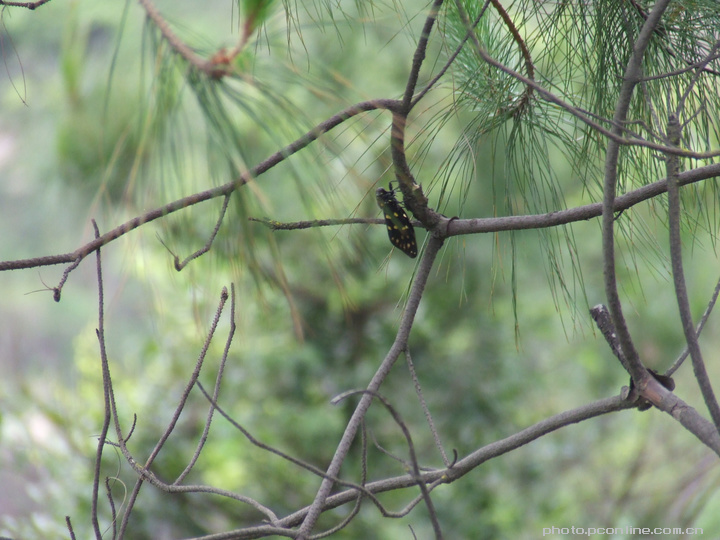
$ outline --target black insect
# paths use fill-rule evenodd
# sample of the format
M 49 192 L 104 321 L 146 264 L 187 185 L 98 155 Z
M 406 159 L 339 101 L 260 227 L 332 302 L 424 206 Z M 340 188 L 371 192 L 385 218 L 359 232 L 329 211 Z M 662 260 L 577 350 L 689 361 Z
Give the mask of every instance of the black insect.
M 392 189 L 392 183 L 391 181 L 389 191 L 382 188 L 376 189 L 376 199 L 378 206 L 382 209 L 387 227 L 390 241 L 396 247 L 412 258 L 417 257 L 417 245 L 414 230 L 410 220 L 398 201 L 395 196 L 395 190 Z

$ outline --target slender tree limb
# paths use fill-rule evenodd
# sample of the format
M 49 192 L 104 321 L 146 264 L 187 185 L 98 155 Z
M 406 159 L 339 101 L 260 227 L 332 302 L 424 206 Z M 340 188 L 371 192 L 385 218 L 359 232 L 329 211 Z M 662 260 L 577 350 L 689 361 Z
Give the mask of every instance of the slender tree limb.
M 228 297 L 227 289 L 223 288 L 219 304 L 209 332 L 198 358 L 193 372 L 188 382 L 171 419 L 166 429 L 151 452 L 143 466 L 134 459 L 126 445 L 127 439 L 122 437 L 116 415 L 116 429 L 118 433 L 118 445 L 126 460 L 139 475 L 129 499 L 127 508 L 124 514 L 120 530 L 121 537 L 129 524 L 129 516 L 136 502 L 140 488 L 146 480 L 156 487 L 165 491 L 178 493 L 191 492 L 205 492 L 218 494 L 235 499 L 250 505 L 262 512 L 272 521 L 274 515 L 271 511 L 253 499 L 223 490 L 200 485 L 196 486 L 178 486 L 167 484 L 155 476 L 150 467 L 174 429 L 192 388 L 198 381 L 198 376 L 216 329 L 225 303 Z
M 444 0 L 434 0 L 430 7 L 419 39 L 414 54 L 411 67 L 402 101 L 402 115 L 406 118 L 411 109 L 412 98 L 416 88 L 420 70 L 424 61 L 426 54 L 427 46 L 432 29 L 436 21 L 439 9 Z
M 111 517 L 112 534 L 111 538 L 117 538 L 117 511 L 112 493 L 111 481 L 109 477 L 106 477 L 105 480 L 106 496 L 110 507 Z
M 272 155 L 234 180 L 223 185 L 187 196 L 145 213 L 130 220 L 70 253 L 11 261 L 0 261 L 0 271 L 23 269 L 69 263 L 79 264 L 90 253 L 141 226 L 172 213 L 214 198 L 227 196 L 254 178 L 266 172 L 292 155 L 304 148 L 324 134 L 353 116 L 365 112 L 376 110 L 398 110 L 399 101 L 381 99 L 362 102 L 347 108 L 324 121 L 295 141 Z
M 681 224 L 680 197 L 679 188 L 676 180 L 679 168 L 679 160 L 677 156 L 665 155 L 668 185 L 668 205 L 669 243 L 674 286 L 682 325 L 691 359 L 694 373 L 707 407 L 716 427 L 720 430 L 720 409 L 707 373 L 692 318 L 682 260 L 682 241 L 680 232 Z M 671 144 L 678 144 L 681 136 L 681 127 L 676 114 L 671 114 L 668 121 L 668 139 Z
M 611 317 L 605 305 L 599 304 L 590 309 L 590 314 L 610 347 L 613 353 L 629 373 L 629 367 L 623 355 Z
M 421 475 L 414 444 L 409 429 L 395 408 L 391 405 L 389 401 L 380 394 L 376 392 L 371 392 L 367 390 L 361 391 L 353 391 L 342 394 L 340 397 L 334 399 L 332 403 L 336 403 L 348 396 L 358 393 L 369 393 L 379 400 L 390 413 L 396 423 L 402 431 L 407 444 L 410 458 L 411 473 L 421 491 L 421 496 L 426 504 L 436 538 L 441 540 L 443 536 L 434 507 L 425 482 Z
M 76 540 L 76 536 L 73 528 L 72 525 L 70 516 L 65 516 L 66 525 L 68 529 L 68 531 L 70 535 L 71 540 Z
M 210 401 L 215 409 L 222 416 L 234 427 L 243 434 L 250 443 L 259 448 L 269 452 L 298 466 L 316 475 L 321 478 L 326 478 L 338 485 L 349 488 L 368 498 L 373 502 L 384 517 L 394 517 L 394 513 L 387 510 L 373 494 L 364 487 L 367 470 L 364 468 L 361 475 L 361 484 L 351 482 L 335 477 L 330 477 L 318 468 L 278 449 L 264 443 L 255 438 L 250 432 L 232 418 L 217 402 L 213 402 L 211 397 L 198 380 L 197 386 L 208 401 Z M 173 486 L 166 484 L 162 484 L 161 489 L 172 490 Z M 273 523 L 277 522 L 277 517 L 272 517 L 271 522 Z M 234 494 L 229 494 L 234 498 L 239 498 Z M 212 488 L 205 488 L 206 491 Z M 224 493 L 217 493 L 223 496 Z
M 96 539 L 101 540 L 102 536 L 98 519 L 98 509 L 99 487 L 101 472 L 102 455 L 111 421 L 111 409 L 109 392 L 107 391 L 109 383 L 109 373 L 104 367 L 104 361 L 101 367 L 103 378 L 104 413 L 102 426 L 96 451 L 91 504 L 91 520 Z M 100 248 L 96 252 L 96 270 L 98 290 L 98 323 L 97 334 L 101 349 L 101 357 L 105 357 L 104 344 L 104 291 L 102 273 L 102 262 Z M 100 236 L 99 229 L 94 219 L 92 223 L 96 239 Z
M 428 42 L 443 0 L 435 0 L 430 8 L 414 53 L 412 63 L 400 109 L 393 112 L 391 131 L 391 152 L 395 175 L 397 181 L 403 194 L 404 201 L 413 214 L 430 230 L 438 221 L 437 214 L 428 207 L 428 200 L 423 194 L 421 186 L 416 183 L 406 158 L 404 141 L 406 124 L 414 102 L 413 97 L 416 88 L 420 70 L 425 59 Z
M 191 261 L 201 256 L 209 251 L 216 237 L 222 223 L 227 210 L 230 199 L 230 194 L 225 196 L 221 210 L 215 226 L 208 240 L 204 246 L 187 257 L 181 262 L 177 256 L 174 257 L 174 265 L 176 270 L 180 271 Z
M 376 392 L 389 373 L 398 357 L 407 345 L 409 334 L 411 328 L 434 261 L 443 243 L 441 239 L 431 236 L 420 262 L 408 299 L 395 340 L 388 353 L 369 383 L 366 389 L 371 392 Z M 342 465 L 365 415 L 372 402 L 372 394 L 364 394 L 355 409 L 348 423 L 326 472 L 327 477 L 337 477 Z M 321 484 L 314 501 L 309 508 L 299 532 L 298 539 L 309 534 L 323 509 L 334 483 L 326 477 Z
M 605 165 L 605 174 L 603 192 L 602 235 L 604 280 L 608 306 L 621 348 L 631 376 L 641 393 L 650 378 L 649 374 L 639 359 L 639 355 L 634 345 L 624 317 L 618 291 L 615 267 L 614 211 L 615 204 L 620 144 L 612 137 L 608 142 Z M 613 134 L 620 137 L 622 131 L 617 127 L 625 122 L 634 90 L 641 77 L 642 60 L 652 35 L 671 0 L 658 0 L 647 18 L 635 42 L 632 54 L 626 67 L 625 74 L 618 96 L 617 103 L 613 119 L 614 125 L 611 129 Z
M 373 224 L 384 225 L 386 221 L 382 218 L 353 218 L 331 219 L 307 220 L 292 222 L 282 222 L 274 220 L 270 218 L 261 218 L 249 217 L 248 220 L 259 223 L 267 227 L 272 231 L 281 230 L 296 230 L 320 227 L 354 224 Z M 423 226 L 419 221 L 413 224 L 417 226 Z
M 231 291 L 230 296 L 231 304 L 229 320 L 230 326 L 226 339 L 225 345 L 216 377 L 215 385 L 212 398 L 204 428 L 194 453 L 188 464 L 184 470 L 173 483 L 173 485 L 180 485 L 192 469 L 199 458 L 201 452 L 204 447 L 208 437 L 215 410 L 213 403 L 216 403 L 219 397 L 220 386 L 229 352 L 236 330 L 235 318 L 236 310 L 235 284 L 231 284 Z
M 447 227 L 443 229 L 446 237 L 469 234 L 547 228 L 588 220 L 602 216 L 602 203 L 592 203 L 572 208 L 540 214 L 532 214 L 513 216 L 506 216 L 487 218 L 451 219 L 440 217 Z M 252 218 L 248 219 L 262 224 L 273 230 L 291 230 L 351 224 L 366 224 L 385 225 L 384 219 L 374 218 L 352 218 L 317 220 L 292 222 L 281 222 L 267 218 Z M 662 179 L 616 197 L 614 207 L 615 214 L 667 192 L 667 179 Z M 720 176 L 720 163 L 685 171 L 678 174 L 678 186 L 684 186 Z M 414 227 L 425 227 L 419 220 L 412 220 Z
M 410 109 L 411 109 L 435 86 L 455 61 L 458 55 L 459 55 L 470 36 L 468 32 L 457 46 L 454 52 L 448 58 L 443 66 L 418 94 L 411 100 Z M 472 29 L 475 28 L 482 18 L 490 3 L 490 0 L 486 0 L 483 6 L 472 25 Z
M 569 425 L 587 420 L 606 414 L 630 408 L 635 406 L 619 396 L 608 397 L 580 407 L 554 415 L 508 437 L 484 446 L 458 461 L 451 467 L 422 473 L 422 478 L 428 485 L 430 491 L 441 484 L 450 483 L 462 477 L 484 463 L 527 444 L 547 434 Z M 369 482 L 366 487 L 368 491 L 376 494 L 416 486 L 416 482 L 411 474 Z M 254 538 L 265 536 L 263 526 L 235 530 L 201 537 L 195 540 L 220 540 Z M 328 497 L 324 504 L 323 510 L 333 509 L 353 501 L 357 493 L 353 490 L 346 490 Z M 274 527 L 288 527 L 297 526 L 305 519 L 312 507 L 309 506 L 278 520 Z
M 454 236 L 460 234 L 470 234 L 478 232 L 492 232 L 546 228 L 591 219 L 602 216 L 603 203 L 593 203 L 565 210 L 555 211 L 550 213 L 488 218 L 460 219 L 447 220 L 447 236 Z M 653 198 L 667 191 L 667 179 L 663 179 L 629 192 L 614 199 L 612 214 L 628 209 L 639 203 Z M 678 185 L 685 185 L 709 179 L 720 175 L 720 164 L 713 164 L 678 174 Z
M 720 40 L 717 40 L 703 60 L 695 68 L 695 72 L 690 83 L 687 86 L 680 99 L 675 113 L 678 122 L 683 111 L 687 100 L 693 91 L 693 90 L 698 83 L 703 71 L 709 63 L 711 61 L 717 58 L 718 49 L 720 48 Z

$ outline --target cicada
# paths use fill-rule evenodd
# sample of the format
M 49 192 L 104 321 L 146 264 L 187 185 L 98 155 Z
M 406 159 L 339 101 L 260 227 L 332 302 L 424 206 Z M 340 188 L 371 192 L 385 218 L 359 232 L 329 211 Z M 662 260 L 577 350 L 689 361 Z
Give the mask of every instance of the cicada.
M 417 257 L 417 245 L 413 226 L 410 220 L 398 201 L 392 188 L 392 181 L 389 186 L 389 191 L 382 188 L 376 189 L 376 200 L 384 215 L 390 241 L 396 247 L 412 258 Z

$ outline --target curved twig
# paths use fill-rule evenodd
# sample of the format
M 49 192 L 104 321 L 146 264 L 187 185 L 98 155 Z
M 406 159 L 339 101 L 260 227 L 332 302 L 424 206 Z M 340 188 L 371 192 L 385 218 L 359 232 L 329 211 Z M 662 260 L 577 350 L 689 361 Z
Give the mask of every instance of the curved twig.
M 641 393 L 650 377 L 640 360 L 639 355 L 634 345 L 624 317 L 618 291 L 615 268 L 614 216 L 620 144 L 616 139 L 609 139 L 606 155 L 603 193 L 602 232 L 603 260 L 603 272 L 608 306 L 630 374 Z M 642 60 L 652 34 L 671 0 L 658 0 L 652 9 L 635 42 L 632 54 L 626 68 L 613 119 L 614 124 L 610 132 L 619 137 L 621 133 L 617 126 L 625 122 L 634 90 L 640 78 Z
M 530 52 L 526 44 L 514 23 L 502 5 L 499 0 L 490 0 L 492 4 L 509 30 L 513 38 L 520 48 L 524 60 L 528 79 L 535 81 L 534 66 Z M 520 112 L 529 102 L 532 96 L 533 90 L 533 85 L 526 84 L 525 90 L 514 107 L 514 113 Z

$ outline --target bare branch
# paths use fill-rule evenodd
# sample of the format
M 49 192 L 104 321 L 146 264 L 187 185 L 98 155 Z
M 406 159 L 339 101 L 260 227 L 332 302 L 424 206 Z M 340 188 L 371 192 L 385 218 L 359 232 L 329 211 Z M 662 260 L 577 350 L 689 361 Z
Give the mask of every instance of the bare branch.
M 216 237 L 226 213 L 230 198 L 230 193 L 224 198 L 222 207 L 220 213 L 210 237 L 205 245 L 200 249 L 196 251 L 181 262 L 179 260 L 177 256 L 175 256 L 175 269 L 180 272 L 189 262 L 201 256 L 209 251 L 213 242 Z
M 423 479 L 422 479 L 413 441 L 409 430 L 399 414 L 391 404 L 381 394 L 367 390 L 361 391 L 353 391 L 344 393 L 341 397 L 333 399 L 333 403 L 337 403 L 342 399 L 354 394 L 361 393 L 368 393 L 379 400 L 390 413 L 397 425 L 401 428 L 407 444 L 410 460 L 412 475 L 421 491 L 423 499 L 426 503 L 435 534 L 436 538 L 440 539 L 443 537 L 433 504 L 426 485 Z
M 438 15 L 439 9 L 444 0 L 434 0 L 430 8 L 423 27 L 413 58 L 411 69 L 408 78 L 402 102 L 402 115 L 406 118 L 410 111 L 413 95 L 416 88 L 420 70 L 424 61 L 429 37 Z
M 98 518 L 98 503 L 102 456 L 108 433 L 111 419 L 110 386 L 110 378 L 105 347 L 104 326 L 104 290 L 103 286 L 101 253 L 99 248 L 96 252 L 96 270 L 98 289 L 98 327 L 96 331 L 101 353 L 101 369 L 103 376 L 103 383 L 104 413 L 102 426 L 96 450 L 91 505 L 91 520 L 96 539 L 102 539 Z M 96 239 L 100 236 L 99 229 L 94 219 L 92 223 Z
M 405 310 L 403 314 L 395 341 L 368 385 L 367 390 L 371 392 L 376 392 L 389 373 L 397 358 L 407 345 L 409 334 L 411 328 L 434 261 L 443 243 L 441 239 L 431 236 L 418 267 Z M 341 466 L 345 459 L 355 436 L 372 401 L 372 395 L 364 394 L 357 405 L 340 441 L 326 473 L 327 477 L 337 477 Z M 307 535 L 314 525 L 322 511 L 333 485 L 333 481 L 325 477 L 308 512 L 304 519 L 301 533 Z
M 347 108 L 319 124 L 304 135 L 241 175 L 238 179 L 217 187 L 187 196 L 145 213 L 130 220 L 70 253 L 11 261 L 0 261 L 0 271 L 13 270 L 68 263 L 74 263 L 73 268 L 90 253 L 135 229 L 145 224 L 177 211 L 217 197 L 229 195 L 248 181 L 262 174 L 313 142 L 325 133 L 352 117 L 363 112 L 382 109 L 393 111 L 399 107 L 399 101 L 382 99 L 362 102 Z
M 682 241 L 680 233 L 680 199 L 679 188 L 676 181 L 679 168 L 679 157 L 670 155 L 665 155 L 668 184 L 668 205 L 669 243 L 674 286 L 682 325 L 691 359 L 694 373 L 704 399 L 714 423 L 720 430 L 720 409 L 707 373 L 692 319 L 682 259 Z M 668 139 L 671 144 L 678 144 L 681 136 L 681 128 L 677 114 L 671 114 L 668 121 Z
M 236 301 L 234 284 L 231 284 L 231 293 L 230 326 L 225 345 L 219 366 L 212 398 L 204 428 L 196 449 L 190 461 L 184 470 L 173 483 L 173 485 L 179 485 L 190 472 L 197 460 L 207 440 L 215 408 L 213 404 L 217 402 L 221 383 L 230 347 L 236 330 L 235 317 Z
M 605 164 L 605 175 L 603 191 L 602 234 L 604 280 L 608 306 L 629 371 L 638 388 L 642 392 L 649 379 L 649 375 L 639 358 L 624 317 L 618 291 L 615 267 L 614 217 L 620 143 L 612 137 L 608 143 Z M 618 137 L 622 134 L 618 126 L 626 121 L 631 99 L 634 89 L 641 77 L 641 63 L 651 36 L 671 0 L 658 0 L 647 18 L 635 42 L 631 56 L 626 67 L 625 74 L 619 93 L 613 120 L 612 133 Z

